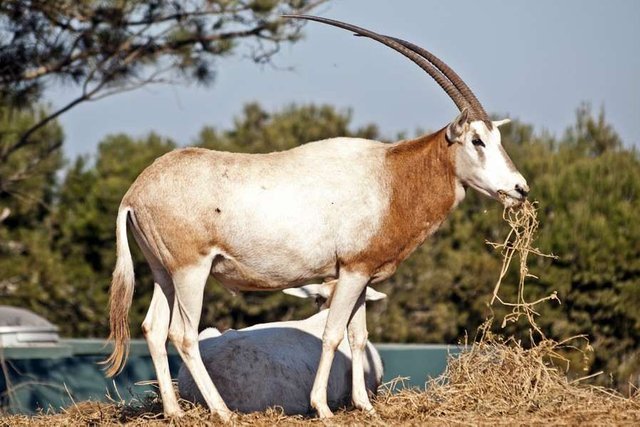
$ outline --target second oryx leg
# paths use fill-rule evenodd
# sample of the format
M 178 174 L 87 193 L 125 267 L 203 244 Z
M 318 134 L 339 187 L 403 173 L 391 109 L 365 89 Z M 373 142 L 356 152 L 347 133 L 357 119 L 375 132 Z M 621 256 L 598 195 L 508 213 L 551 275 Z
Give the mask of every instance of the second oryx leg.
M 345 330 L 352 315 L 353 311 L 369 280 L 369 276 L 356 272 L 342 270 L 333 294 L 328 317 L 322 340 L 322 352 L 310 398 L 312 407 L 315 408 L 320 418 L 327 418 L 333 415 L 327 404 L 327 384 L 336 349 L 344 337 Z
M 364 376 L 364 367 L 363 360 L 368 337 L 368 333 L 366 325 L 366 302 L 365 300 L 366 288 L 358 299 L 352 313 L 351 319 L 348 325 L 348 336 L 352 357 L 352 399 L 353 403 L 356 408 L 370 412 L 375 411 L 369 399 Z

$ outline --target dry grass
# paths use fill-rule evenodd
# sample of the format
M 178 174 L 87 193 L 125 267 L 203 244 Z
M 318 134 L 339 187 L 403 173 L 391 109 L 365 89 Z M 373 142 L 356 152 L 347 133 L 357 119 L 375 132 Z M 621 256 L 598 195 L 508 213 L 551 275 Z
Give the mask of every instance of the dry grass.
M 533 302 L 524 299 L 525 279 L 532 277 L 527 268 L 528 254 L 547 256 L 532 246 L 538 225 L 535 206 L 527 202 L 517 208 L 505 209 L 504 217 L 511 228 L 504 242 L 491 244 L 501 250 L 504 259 L 503 268 L 494 291 L 494 299 L 514 309 L 502 322 L 516 321 L 523 315 L 542 338 L 533 348 L 526 349 L 513 337 L 505 339 L 491 334 L 489 321 L 481 327 L 477 340 L 459 355 L 451 357 L 446 371 L 439 377 L 429 382 L 425 391 L 408 388 L 392 394 L 400 379 L 385 385 L 373 401 L 377 416 L 351 410 L 340 410 L 332 420 L 320 420 L 310 417 L 284 415 L 275 408 L 262 413 L 237 415 L 232 424 L 239 426 L 306 425 L 368 425 L 372 426 L 407 425 L 640 425 L 640 390 L 626 397 L 614 390 L 583 384 L 582 379 L 572 381 L 566 376 L 567 360 L 561 354 L 571 351 L 581 351 L 570 343 L 585 337 L 574 337 L 559 343 L 545 338 L 535 323 L 535 305 L 557 297 L 555 293 Z M 11 416 L 0 419 L 0 424 L 18 426 L 114 425 L 149 426 L 169 423 L 178 426 L 191 426 L 220 423 L 205 408 L 181 402 L 187 414 L 179 420 L 163 420 L 161 402 L 154 398 L 126 403 L 119 403 L 80 402 L 58 414 L 43 414 L 36 416 Z M 514 302 L 503 301 L 498 295 L 500 284 L 515 255 L 520 258 L 520 275 L 518 300 Z
M 504 340 L 485 333 L 460 356 L 452 357 L 445 373 L 428 384 L 427 390 L 406 389 L 394 394 L 389 391 L 396 385 L 394 381 L 382 389 L 373 403 L 378 415 L 373 416 L 357 411 L 340 411 L 329 422 L 301 416 L 286 416 L 276 410 L 236 416 L 233 426 L 308 425 L 369 425 L 373 426 L 434 424 L 441 425 L 480 425 L 484 424 L 521 425 L 574 425 L 581 424 L 602 425 L 639 424 L 640 420 L 640 392 L 626 398 L 615 391 L 570 381 L 558 361 L 558 350 L 567 344 L 544 340 L 531 349 L 525 349 L 512 339 Z M 164 424 L 161 404 L 155 398 L 126 404 L 116 403 L 81 402 L 58 414 L 33 416 L 12 416 L 0 420 L 8 425 L 17 426 L 109 425 L 124 423 L 131 426 L 150 426 Z M 189 426 L 220 423 L 205 408 L 182 402 L 187 414 L 184 418 L 170 421 L 174 426 Z
M 529 272 L 527 262 L 530 254 L 543 257 L 556 258 L 551 254 L 545 254 L 533 245 L 535 241 L 539 223 L 537 219 L 537 202 L 531 202 L 527 200 L 521 204 L 514 207 L 506 207 L 503 212 L 503 218 L 510 228 L 509 232 L 502 243 L 486 242 L 496 249 L 500 250 L 503 257 L 503 265 L 494 289 L 491 304 L 497 301 L 506 306 L 512 308 L 511 313 L 504 317 L 502 324 L 503 329 L 508 322 L 517 322 L 522 315 L 527 319 L 530 325 L 543 339 L 545 335 L 535 322 L 535 317 L 540 314 L 534 308 L 539 304 L 545 301 L 554 300 L 560 302 L 556 290 L 547 296 L 534 301 L 526 301 L 524 294 L 525 283 L 528 278 L 538 278 Z M 517 301 L 513 302 L 505 301 L 498 296 L 501 283 L 507 273 L 513 259 L 517 255 L 519 259 L 519 276 Z

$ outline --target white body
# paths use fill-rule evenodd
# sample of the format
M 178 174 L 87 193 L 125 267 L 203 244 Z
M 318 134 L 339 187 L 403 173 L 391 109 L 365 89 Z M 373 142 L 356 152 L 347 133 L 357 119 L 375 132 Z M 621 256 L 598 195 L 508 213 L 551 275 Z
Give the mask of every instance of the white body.
M 212 255 L 222 255 L 223 259 L 213 263 L 212 273 L 222 284 L 231 289 L 280 289 L 321 277 L 336 277 L 337 257 L 364 250 L 368 241 L 379 228 L 381 218 L 378 212 L 385 211 L 389 200 L 382 172 L 386 144 L 362 139 L 335 138 L 301 146 L 289 151 L 258 156 L 247 155 L 249 162 L 239 161 L 234 154 L 209 152 L 218 167 L 207 177 L 192 178 L 214 184 L 208 186 L 208 192 L 199 196 L 216 202 L 220 212 L 216 230 L 225 246 L 211 246 Z M 228 163 L 219 165 L 226 157 L 230 157 Z M 231 253 L 224 248 L 234 248 Z
M 207 329 L 200 334 L 200 350 L 206 369 L 229 409 L 245 413 L 265 410 L 271 407 L 280 407 L 288 414 L 307 414 L 312 411 L 309 398 L 322 349 L 322 336 L 329 311 L 324 310 L 304 320 L 261 324 L 239 330 L 229 330 L 216 337 L 217 330 Z M 327 397 L 329 407 L 334 410 L 351 402 L 351 352 L 347 340 L 343 340 L 337 349 L 328 382 Z M 369 394 L 375 394 L 383 375 L 382 361 L 377 351 L 371 343 L 367 342 L 364 359 L 365 383 Z M 178 378 L 179 395 L 184 399 L 204 404 L 204 399 L 184 364 L 180 370 Z

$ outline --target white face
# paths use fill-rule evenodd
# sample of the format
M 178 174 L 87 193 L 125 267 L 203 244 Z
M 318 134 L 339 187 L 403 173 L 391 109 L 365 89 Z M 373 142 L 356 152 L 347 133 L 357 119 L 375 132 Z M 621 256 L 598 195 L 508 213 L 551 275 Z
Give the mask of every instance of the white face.
M 484 121 L 467 121 L 466 112 L 462 114 L 448 126 L 447 135 L 450 141 L 459 144 L 456 154 L 456 175 L 461 182 L 492 198 L 500 201 L 507 206 L 513 206 L 525 200 L 529 190 L 526 180 L 517 170 L 501 144 L 501 135 L 497 127 L 509 121 L 505 120 L 496 122 L 489 128 Z

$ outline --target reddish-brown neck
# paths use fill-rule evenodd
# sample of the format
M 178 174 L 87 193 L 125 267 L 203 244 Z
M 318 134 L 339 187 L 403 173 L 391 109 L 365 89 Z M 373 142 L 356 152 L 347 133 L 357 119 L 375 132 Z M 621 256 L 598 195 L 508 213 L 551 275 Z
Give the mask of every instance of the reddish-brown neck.
M 372 240 L 367 250 L 352 260 L 358 264 L 356 268 L 363 270 L 377 278 L 382 279 L 391 274 L 400 262 L 408 257 L 444 220 L 454 205 L 456 181 L 455 174 L 455 147 L 447 143 L 444 129 L 433 134 L 397 143 L 390 147 L 386 155 L 385 166 L 390 194 L 389 207 L 384 215 L 380 231 Z

